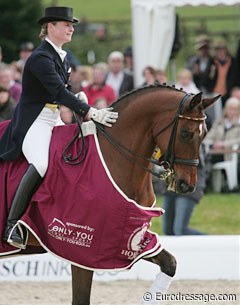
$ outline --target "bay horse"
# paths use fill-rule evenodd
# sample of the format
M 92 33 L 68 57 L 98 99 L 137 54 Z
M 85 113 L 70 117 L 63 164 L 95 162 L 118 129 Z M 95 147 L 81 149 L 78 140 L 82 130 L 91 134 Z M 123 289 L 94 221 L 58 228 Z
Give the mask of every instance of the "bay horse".
M 119 113 L 119 118 L 112 128 L 105 128 L 97 124 L 99 144 L 105 161 L 114 180 L 119 187 L 129 198 L 134 200 L 144 207 L 148 207 L 150 203 L 154 202 L 155 197 L 152 184 L 152 161 L 151 157 L 154 152 L 156 146 L 161 150 L 161 157 L 156 163 L 163 166 L 166 170 L 165 180 L 170 189 L 179 193 L 193 192 L 195 185 L 199 151 L 200 145 L 207 131 L 205 123 L 205 109 L 213 104 L 219 97 L 203 99 L 201 93 L 193 95 L 166 85 L 155 84 L 150 86 L 140 88 L 126 94 L 112 104 L 113 109 Z M 92 281 L 93 271 L 83 269 L 72 265 L 72 305 L 89 305 Z M 146 259 L 159 266 L 162 273 L 170 277 L 174 276 L 176 268 L 176 259 L 164 248 L 158 255 Z M 28 240 L 29 249 L 23 250 L 21 254 L 37 253 L 46 252 L 31 233 Z

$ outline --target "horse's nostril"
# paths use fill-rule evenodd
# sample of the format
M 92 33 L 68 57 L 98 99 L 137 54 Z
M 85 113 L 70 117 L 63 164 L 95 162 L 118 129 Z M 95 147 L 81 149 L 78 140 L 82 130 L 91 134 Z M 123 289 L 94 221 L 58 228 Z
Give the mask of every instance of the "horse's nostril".
M 192 192 L 196 189 L 195 188 L 194 186 L 190 186 L 189 184 L 188 188 L 188 192 Z
M 181 193 L 186 193 L 190 191 L 189 188 L 191 187 L 183 180 L 179 180 L 178 185 L 178 191 Z
M 177 185 L 177 192 L 182 193 L 184 193 L 193 192 L 195 188 L 193 185 L 189 185 L 187 182 L 182 179 L 180 180 L 179 181 Z

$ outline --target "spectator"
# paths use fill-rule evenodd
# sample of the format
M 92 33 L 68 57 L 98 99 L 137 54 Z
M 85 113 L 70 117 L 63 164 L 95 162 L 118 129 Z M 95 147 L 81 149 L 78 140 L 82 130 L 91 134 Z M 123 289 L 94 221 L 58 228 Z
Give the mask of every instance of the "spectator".
M 209 71 L 209 67 L 213 64 L 213 59 L 211 55 L 210 54 L 210 40 L 208 36 L 206 35 L 200 35 L 196 37 L 195 42 L 195 49 L 197 53 L 195 56 L 190 57 L 190 58 L 187 63 L 187 68 L 191 71 L 193 76 L 193 80 L 197 88 L 199 88 L 202 92 L 207 93 L 208 89 L 204 86 L 204 82 L 206 71 Z
M 96 99 L 94 104 L 93 107 L 95 107 L 97 109 L 103 109 L 107 107 L 108 105 L 106 99 L 102 98 L 97 98 L 99 99 Z
M 13 74 L 11 67 L 5 64 L 4 64 L 0 66 L 0 85 L 6 87 L 9 91 L 10 97 L 11 97 L 17 102 L 19 101 L 21 94 L 22 89 L 22 85 L 21 84 L 14 81 Z
M 133 56 L 132 47 L 130 46 L 128 46 L 125 50 L 123 54 L 124 54 L 124 63 L 125 67 L 124 71 L 129 74 L 132 75 L 133 75 Z
M 156 80 L 161 84 L 166 84 L 167 82 L 167 77 L 165 71 L 161 70 L 162 69 L 157 69 L 156 71 L 155 69 L 156 76 Z
M 12 119 L 13 114 L 15 109 L 16 103 L 10 96 L 9 94 L 9 90 L 6 88 L 2 86 L 0 86 L 0 122 L 4 122 L 3 121 Z
M 240 88 L 240 68 L 239 70 L 240 64 L 240 38 L 238 41 L 237 52 L 236 50 L 235 61 L 235 80 L 234 85 Z
M 32 42 L 25 42 L 21 44 L 19 54 L 19 61 L 18 59 L 17 64 L 21 67 L 22 71 L 23 71 L 25 64 L 27 60 L 30 56 L 31 55 L 33 50 L 34 50 L 34 46 Z
M 230 96 L 233 97 L 235 97 L 240 100 L 240 87 L 233 87 L 231 91 L 231 92 Z
M 90 106 L 94 105 L 94 104 L 98 98 L 104 98 L 106 101 L 109 106 L 116 98 L 115 92 L 111 86 L 105 83 L 106 76 L 107 74 L 107 70 L 105 65 L 101 63 L 97 64 L 93 67 L 93 79 L 92 83 L 82 89 L 88 97 L 88 101 Z
M 203 149 L 200 149 L 200 163 L 198 168 L 197 177 L 198 177 L 195 192 L 184 195 L 179 194 L 166 190 L 165 184 L 161 183 L 162 187 L 163 201 L 163 209 L 166 211 L 163 215 L 163 232 L 167 235 L 200 235 L 204 234 L 195 229 L 189 227 L 190 218 L 196 206 L 204 194 L 205 186 L 205 164 L 204 160 Z
M 67 49 L 66 48 L 67 53 L 66 57 L 69 63 L 72 68 L 75 67 L 80 66 L 80 64 L 81 64 L 79 60 L 74 54 L 71 50 Z
M 71 91 L 76 94 L 82 90 L 82 82 L 83 80 L 81 67 L 79 66 L 75 67 L 74 65 L 73 67 L 71 67 L 70 81 L 71 87 Z
M 156 80 L 156 73 L 154 68 L 150 66 L 148 66 L 144 68 L 143 72 L 143 76 L 145 81 L 144 80 L 143 86 L 150 85 L 154 84 L 154 83 Z
M 80 67 L 82 80 L 81 84 L 83 88 L 84 87 L 90 84 L 91 82 L 92 84 L 93 75 L 92 77 L 93 71 L 92 67 L 88 66 L 82 66 Z
M 106 79 L 106 83 L 113 88 L 115 93 L 116 97 L 118 97 L 125 93 L 132 90 L 134 86 L 133 83 L 133 76 L 128 74 L 129 73 L 124 72 L 124 57 L 122 53 L 118 51 L 113 51 L 115 52 L 110 53 L 108 57 L 108 62 L 110 71 L 109 72 Z
M 224 106 L 226 100 L 230 95 L 231 90 L 235 83 L 235 74 L 236 64 L 234 59 L 231 55 L 228 49 L 226 42 L 223 40 L 219 40 L 215 42 L 215 54 L 214 59 L 212 63 L 206 71 L 205 78 L 203 84 L 207 89 L 208 92 L 215 94 L 220 94 L 222 97 L 222 106 Z
M 204 143 L 210 146 L 214 150 L 224 149 L 227 148 L 231 148 L 233 144 L 240 144 L 240 101 L 234 97 L 230 97 L 226 102 L 224 110 L 222 119 L 214 122 L 212 127 L 204 139 Z M 224 155 L 222 154 L 214 154 L 211 158 L 212 163 L 214 163 L 229 159 L 229 154 Z
M 179 71 L 178 76 L 177 82 L 175 86 L 177 87 L 175 88 L 181 89 L 186 92 L 188 93 L 192 93 L 194 94 L 199 93 L 200 90 L 198 89 L 193 81 L 192 73 L 190 70 L 186 69 L 183 69 Z
M 22 82 L 22 67 L 15 61 L 14 61 L 10 64 L 13 75 L 13 80 L 16 81 L 16 82 L 21 84 Z

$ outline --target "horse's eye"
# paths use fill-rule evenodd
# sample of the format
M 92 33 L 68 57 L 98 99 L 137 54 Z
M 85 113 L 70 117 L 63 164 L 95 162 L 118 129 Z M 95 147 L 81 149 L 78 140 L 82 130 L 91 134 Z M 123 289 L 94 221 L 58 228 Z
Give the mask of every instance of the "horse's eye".
M 181 131 L 181 136 L 183 139 L 183 140 L 187 141 L 191 141 L 193 139 L 194 133 L 189 131 L 185 129 L 184 129 L 182 130 Z

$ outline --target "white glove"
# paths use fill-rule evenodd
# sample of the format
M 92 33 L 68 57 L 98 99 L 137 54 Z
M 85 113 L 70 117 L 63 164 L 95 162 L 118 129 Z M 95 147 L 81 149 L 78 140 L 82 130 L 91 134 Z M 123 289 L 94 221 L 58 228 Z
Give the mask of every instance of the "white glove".
M 75 93 L 75 97 L 82 101 L 83 102 L 87 104 L 88 104 L 88 99 L 86 95 L 83 91 L 78 92 L 76 95 Z
M 96 109 L 92 107 L 91 107 L 88 113 L 88 119 L 91 119 L 95 121 L 108 127 L 112 127 L 112 123 L 114 123 L 116 122 L 118 117 L 118 113 L 116 112 L 112 112 L 113 108 Z

